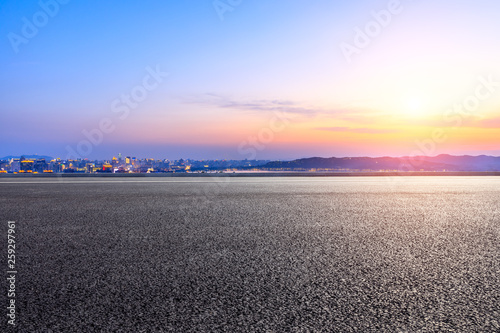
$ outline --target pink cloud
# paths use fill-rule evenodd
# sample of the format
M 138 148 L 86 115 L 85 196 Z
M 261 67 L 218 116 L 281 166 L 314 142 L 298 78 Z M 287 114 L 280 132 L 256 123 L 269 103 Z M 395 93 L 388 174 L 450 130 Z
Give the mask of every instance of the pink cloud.
M 346 132 L 357 133 L 378 134 L 391 133 L 395 133 L 399 132 L 399 130 L 387 129 L 382 129 L 362 128 L 340 127 L 319 127 L 314 129 L 319 130 L 325 131 L 340 132 Z

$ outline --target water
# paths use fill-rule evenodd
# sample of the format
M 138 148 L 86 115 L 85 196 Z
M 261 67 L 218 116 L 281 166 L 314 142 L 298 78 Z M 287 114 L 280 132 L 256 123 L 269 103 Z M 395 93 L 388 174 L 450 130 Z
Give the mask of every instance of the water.
M 19 247 L 18 316 L 20 330 L 87 331 L 226 331 L 237 332 L 286 331 L 399 332 L 471 331 L 494 332 L 500 330 L 500 207 L 500 177 L 447 177 L 245 178 L 63 179 L 0 179 L 1 220 L 16 220 Z

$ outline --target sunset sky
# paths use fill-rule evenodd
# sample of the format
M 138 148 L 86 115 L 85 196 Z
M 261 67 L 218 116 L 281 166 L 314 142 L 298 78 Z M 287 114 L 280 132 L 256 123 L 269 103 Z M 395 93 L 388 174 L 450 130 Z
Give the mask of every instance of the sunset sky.
M 0 156 L 27 154 L 102 159 L 118 155 L 159 158 L 232 159 L 289 159 L 317 156 L 391 156 L 453 154 L 500 155 L 500 3 L 494 0 L 310 1 L 269 0 L 137 1 L 23 1 L 7 0 L 0 3 L 0 115 Z

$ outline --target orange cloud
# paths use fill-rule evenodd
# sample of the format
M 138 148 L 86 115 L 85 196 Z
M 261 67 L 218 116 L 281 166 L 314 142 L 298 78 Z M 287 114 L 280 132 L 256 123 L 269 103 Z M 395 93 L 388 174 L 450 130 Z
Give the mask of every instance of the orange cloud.
M 323 131 L 342 132 L 360 133 L 367 134 L 381 134 L 392 133 L 396 133 L 400 132 L 399 130 L 389 129 L 383 129 L 363 128 L 339 127 L 319 127 L 314 129 Z

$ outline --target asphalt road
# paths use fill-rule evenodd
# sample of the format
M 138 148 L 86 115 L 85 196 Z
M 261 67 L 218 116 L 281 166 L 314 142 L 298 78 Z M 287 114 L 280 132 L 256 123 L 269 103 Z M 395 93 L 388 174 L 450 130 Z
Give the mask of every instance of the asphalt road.
M 7 272 L 7 221 L 16 221 L 16 332 L 500 332 L 500 177 L 413 177 L 293 178 L 126 179 L 0 179 L 1 268 Z M 2 309 L 6 310 L 8 285 L 4 281 L 0 298 Z M 2 314 L 1 332 L 13 331 Z

